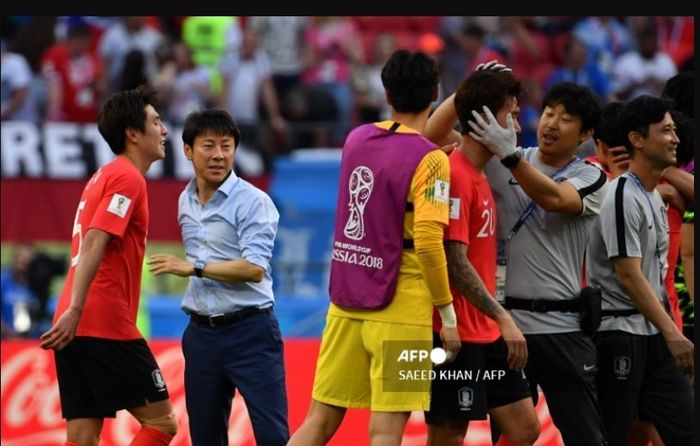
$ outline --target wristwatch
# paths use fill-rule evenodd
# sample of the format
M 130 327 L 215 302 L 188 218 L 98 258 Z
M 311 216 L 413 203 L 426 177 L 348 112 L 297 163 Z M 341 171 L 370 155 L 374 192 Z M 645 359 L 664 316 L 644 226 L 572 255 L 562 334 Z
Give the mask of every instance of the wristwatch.
M 203 271 L 206 265 L 206 262 L 202 260 L 196 260 L 194 264 L 194 272 L 197 277 L 202 278 L 203 276 Z
M 507 168 L 511 169 L 517 166 L 520 161 L 522 154 L 521 150 L 517 150 L 512 153 L 504 157 L 500 160 L 503 166 L 507 167 Z

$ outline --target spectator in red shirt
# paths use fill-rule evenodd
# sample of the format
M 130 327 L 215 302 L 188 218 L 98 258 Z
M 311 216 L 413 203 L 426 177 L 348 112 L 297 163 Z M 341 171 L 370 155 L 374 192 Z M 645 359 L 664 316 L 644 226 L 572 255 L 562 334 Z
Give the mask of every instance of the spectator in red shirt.
M 65 121 L 85 123 L 94 122 L 97 117 L 97 111 L 106 86 L 104 78 L 102 65 L 96 54 L 90 50 L 92 36 L 89 26 L 83 22 L 78 22 L 70 25 L 65 42 L 58 43 L 47 49 L 42 60 L 41 71 L 47 82 L 48 96 L 47 119 L 53 121 Z

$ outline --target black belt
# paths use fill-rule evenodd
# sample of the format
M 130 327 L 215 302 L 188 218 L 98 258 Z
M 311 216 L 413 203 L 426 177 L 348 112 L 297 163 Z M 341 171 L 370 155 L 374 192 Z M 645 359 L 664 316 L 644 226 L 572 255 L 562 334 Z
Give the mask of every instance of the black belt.
M 625 310 L 602 310 L 601 313 L 601 317 L 611 316 L 614 317 L 624 317 L 631 316 L 636 314 L 640 314 L 640 312 L 636 309 L 629 309 Z
M 512 309 L 525 310 L 535 312 L 548 312 L 552 311 L 571 312 L 580 312 L 580 303 L 578 299 L 564 300 L 527 299 L 505 296 L 504 307 L 507 309 Z
M 190 313 L 190 320 L 196 323 L 213 327 L 226 326 L 243 320 L 254 315 L 264 313 L 268 313 L 272 311 L 272 307 L 263 308 L 249 307 L 235 312 L 217 315 L 207 316 L 194 313 Z

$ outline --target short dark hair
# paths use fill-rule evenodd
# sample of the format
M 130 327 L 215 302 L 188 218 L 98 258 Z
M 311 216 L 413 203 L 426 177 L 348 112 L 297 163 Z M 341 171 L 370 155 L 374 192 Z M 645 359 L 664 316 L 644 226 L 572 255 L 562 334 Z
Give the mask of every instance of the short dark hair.
M 158 104 L 154 93 L 144 88 L 131 89 L 119 91 L 113 94 L 104 101 L 99 110 L 97 118 L 98 130 L 110 147 L 113 153 L 120 154 L 126 150 L 126 128 L 132 128 L 144 133 L 147 116 L 146 107 L 150 105 L 157 109 Z
M 240 142 L 240 131 L 233 117 L 227 111 L 220 109 L 208 109 L 200 111 L 196 111 L 187 115 L 182 134 L 182 139 L 185 145 L 193 146 L 196 137 L 205 134 L 212 133 L 218 136 L 232 136 L 234 139 L 234 147 L 237 147 Z
M 542 103 L 542 108 L 555 106 L 561 104 L 569 114 L 579 117 L 582 121 L 581 132 L 593 129 L 598 126 L 600 119 L 601 107 L 600 102 L 595 92 L 589 88 L 570 82 L 563 82 L 553 85 L 543 98 Z
M 666 114 L 672 110 L 672 102 L 669 100 L 655 97 L 648 95 L 641 95 L 625 103 L 620 113 L 618 120 L 619 131 L 621 135 L 624 135 L 624 144 L 631 157 L 634 153 L 634 148 L 628 136 L 629 132 L 638 132 L 644 137 L 649 136 L 649 126 L 655 123 L 661 122 Z
M 399 49 L 394 52 L 384 66 L 381 73 L 382 83 L 395 110 L 401 113 L 419 113 L 429 107 L 436 98 L 439 81 L 439 69 L 436 61 L 426 53 L 419 51 L 413 52 L 403 49 Z
M 510 72 L 506 71 L 496 72 L 488 70 L 480 70 L 472 73 L 460 83 L 455 95 L 454 102 L 456 110 L 462 129 L 462 133 L 466 135 L 471 129 L 467 121 L 473 120 L 472 109 L 481 112 L 483 106 L 487 106 L 494 114 L 505 105 L 509 98 L 518 98 L 521 93 L 521 82 Z
M 615 147 L 624 145 L 624 136 L 618 130 L 618 119 L 621 111 L 624 105 L 622 102 L 610 102 L 603 107 L 598 125 L 594 130 L 594 139 L 599 140 L 606 144 L 609 147 Z
M 674 101 L 674 109 L 678 110 L 684 113 L 688 116 L 694 119 L 694 105 L 695 101 L 694 92 L 694 71 L 683 71 L 673 76 L 667 80 L 660 96 Z

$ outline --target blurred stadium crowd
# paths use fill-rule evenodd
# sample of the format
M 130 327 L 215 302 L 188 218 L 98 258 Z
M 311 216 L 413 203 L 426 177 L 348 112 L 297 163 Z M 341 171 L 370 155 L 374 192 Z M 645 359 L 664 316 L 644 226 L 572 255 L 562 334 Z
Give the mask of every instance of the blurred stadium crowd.
M 495 58 L 506 63 L 526 82 L 528 93 L 523 102 L 523 145 L 534 145 L 534 133 L 542 91 L 556 81 L 570 80 L 591 87 L 604 100 L 626 100 L 643 93 L 658 95 L 666 79 L 677 72 L 693 68 L 694 40 L 694 18 L 677 16 L 649 17 L 420 17 L 416 16 L 302 17 L 269 16 L 249 17 L 146 16 L 114 17 L 76 16 L 52 17 L 3 16 L 0 30 L 2 37 L 2 120 L 57 121 L 93 123 L 101 100 L 115 91 L 146 83 L 162 93 L 164 119 L 172 125 L 181 124 L 189 111 L 213 105 L 230 111 L 243 131 L 242 142 L 261 162 L 247 164 L 249 177 L 268 173 L 274 156 L 302 147 L 341 147 L 348 130 L 360 123 L 383 119 L 388 113 L 380 77 L 381 67 L 395 48 L 421 49 L 434 55 L 441 65 L 443 98 L 455 89 L 459 81 L 478 64 Z

